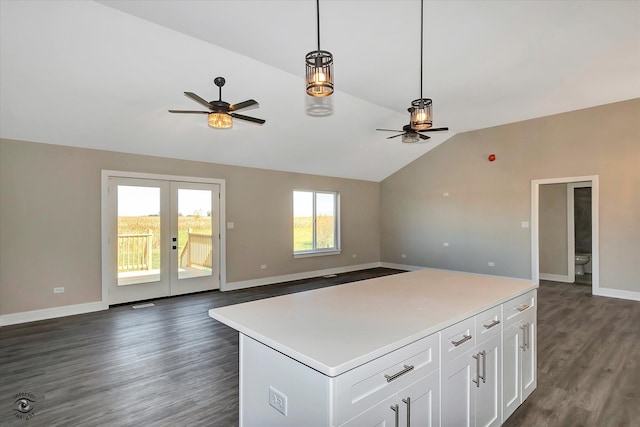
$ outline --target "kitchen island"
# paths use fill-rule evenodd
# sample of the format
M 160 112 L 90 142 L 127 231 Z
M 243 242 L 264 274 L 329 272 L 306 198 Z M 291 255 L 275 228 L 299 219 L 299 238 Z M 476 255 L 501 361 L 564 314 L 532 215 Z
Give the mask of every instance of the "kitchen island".
M 334 426 L 415 425 L 464 425 L 468 422 L 485 425 L 500 425 L 535 387 L 536 284 L 532 281 L 431 269 L 421 270 L 239 304 L 210 310 L 208 315 L 240 332 L 240 426 Z

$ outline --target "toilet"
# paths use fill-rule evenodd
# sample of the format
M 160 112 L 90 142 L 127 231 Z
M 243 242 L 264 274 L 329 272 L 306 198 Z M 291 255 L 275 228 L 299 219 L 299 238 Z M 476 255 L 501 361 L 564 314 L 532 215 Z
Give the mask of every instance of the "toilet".
M 585 271 L 584 266 L 588 263 L 590 262 L 591 254 L 585 253 L 576 253 L 575 256 L 575 275 L 584 275 Z

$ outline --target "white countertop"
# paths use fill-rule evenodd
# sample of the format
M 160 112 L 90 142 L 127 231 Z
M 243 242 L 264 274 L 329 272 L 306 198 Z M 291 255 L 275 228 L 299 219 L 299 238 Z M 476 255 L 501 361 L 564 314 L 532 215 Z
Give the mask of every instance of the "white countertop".
M 538 287 L 533 281 L 432 269 L 425 269 L 416 271 L 387 276 L 208 310 L 209 316 L 270 347 L 328 376 L 334 377 L 496 305 L 516 297 Z

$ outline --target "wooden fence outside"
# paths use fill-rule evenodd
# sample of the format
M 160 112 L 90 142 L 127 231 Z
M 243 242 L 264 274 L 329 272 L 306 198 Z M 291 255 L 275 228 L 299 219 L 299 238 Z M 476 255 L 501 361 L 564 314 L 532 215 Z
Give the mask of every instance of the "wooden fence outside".
M 146 234 L 126 234 L 118 235 L 118 250 L 117 254 L 118 260 L 118 272 L 125 272 L 145 270 L 152 270 L 152 249 L 153 233 L 151 229 Z

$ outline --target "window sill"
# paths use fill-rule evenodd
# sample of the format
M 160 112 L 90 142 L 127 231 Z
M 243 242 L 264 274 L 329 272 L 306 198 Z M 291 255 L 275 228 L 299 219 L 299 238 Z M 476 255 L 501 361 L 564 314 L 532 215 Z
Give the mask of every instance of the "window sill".
M 301 258 L 315 257 L 320 256 L 337 255 L 341 254 L 341 249 L 336 250 L 314 251 L 293 253 L 294 259 Z

